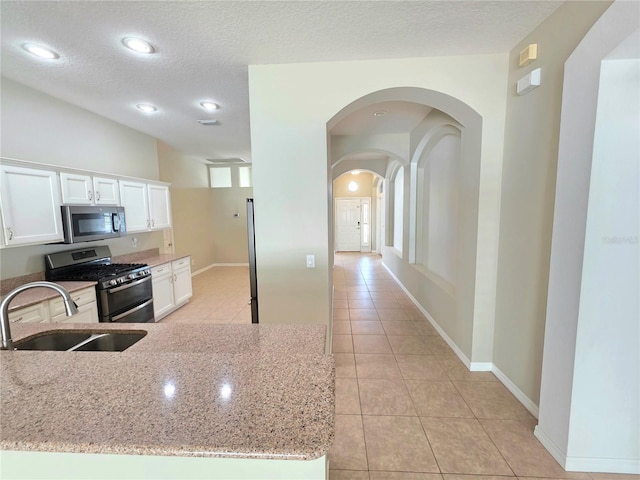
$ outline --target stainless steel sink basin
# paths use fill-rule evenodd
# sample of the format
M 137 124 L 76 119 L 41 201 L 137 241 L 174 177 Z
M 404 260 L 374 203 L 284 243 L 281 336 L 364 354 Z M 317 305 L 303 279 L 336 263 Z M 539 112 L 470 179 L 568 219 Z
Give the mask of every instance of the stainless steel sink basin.
M 81 342 L 91 337 L 91 333 L 62 332 L 58 331 L 44 334 L 28 340 L 15 343 L 13 347 L 17 350 L 40 350 L 61 351 L 65 351 L 70 349 Z
M 147 332 L 131 332 L 87 333 L 56 331 L 45 333 L 25 341 L 21 341 L 14 344 L 16 350 L 64 351 L 91 351 L 122 352 L 134 344 L 145 336 Z
M 147 333 L 110 333 L 106 334 L 100 334 L 95 336 L 72 350 L 79 351 L 97 351 L 120 352 L 125 350 L 137 342 L 144 337 Z

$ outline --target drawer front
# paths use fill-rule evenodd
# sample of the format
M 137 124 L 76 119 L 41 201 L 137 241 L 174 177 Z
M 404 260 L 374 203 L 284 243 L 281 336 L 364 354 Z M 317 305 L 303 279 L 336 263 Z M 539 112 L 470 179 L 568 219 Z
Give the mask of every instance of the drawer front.
M 70 294 L 77 306 L 80 306 L 96 302 L 96 297 L 95 288 L 91 287 Z M 50 316 L 53 317 L 65 313 L 64 303 L 61 297 L 49 300 L 49 306 Z
M 45 302 L 43 302 L 38 304 L 20 309 L 9 313 L 9 321 L 13 323 L 39 323 L 48 321 L 48 317 L 45 306 Z
M 78 313 L 69 317 L 64 314 L 58 315 L 52 318 L 50 322 L 57 323 L 98 323 L 99 321 L 96 304 L 94 303 L 82 305 L 78 309 Z
M 152 273 L 152 278 L 154 277 L 158 277 L 167 275 L 171 274 L 172 270 L 171 269 L 171 263 L 167 263 L 152 267 L 151 271 Z
M 172 266 L 173 270 L 174 270 L 191 266 L 190 265 L 190 257 L 184 257 L 186 258 L 179 259 L 172 262 Z

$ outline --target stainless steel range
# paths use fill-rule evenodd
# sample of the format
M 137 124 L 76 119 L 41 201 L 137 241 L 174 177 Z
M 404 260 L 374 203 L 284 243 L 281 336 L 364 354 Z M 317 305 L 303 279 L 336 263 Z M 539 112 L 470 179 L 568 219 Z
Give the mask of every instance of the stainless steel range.
M 55 253 L 45 255 L 45 276 L 48 281 L 98 281 L 96 288 L 97 295 L 98 313 L 101 322 L 154 322 L 151 270 L 146 264 L 125 264 L 111 263 L 111 252 L 107 245 Z

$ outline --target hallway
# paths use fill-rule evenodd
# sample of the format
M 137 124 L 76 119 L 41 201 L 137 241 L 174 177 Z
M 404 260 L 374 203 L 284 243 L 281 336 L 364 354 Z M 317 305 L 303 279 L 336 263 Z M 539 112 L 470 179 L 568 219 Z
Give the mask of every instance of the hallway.
M 335 289 L 333 351 L 336 363 L 336 439 L 329 455 L 331 480 L 439 480 L 497 480 L 511 477 L 526 478 L 604 480 L 639 479 L 632 475 L 569 473 L 564 471 L 532 434 L 536 420 L 490 372 L 469 372 L 463 364 L 382 266 L 380 256 L 374 254 L 340 253 L 335 256 L 334 281 Z

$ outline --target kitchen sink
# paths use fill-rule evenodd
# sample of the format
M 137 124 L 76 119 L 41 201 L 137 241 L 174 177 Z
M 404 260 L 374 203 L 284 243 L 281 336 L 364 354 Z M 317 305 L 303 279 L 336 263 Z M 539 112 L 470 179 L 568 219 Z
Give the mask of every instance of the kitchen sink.
M 137 342 L 144 337 L 147 333 L 115 333 L 99 334 L 94 336 L 86 342 L 83 342 L 79 347 L 72 349 L 75 351 L 99 351 L 120 352 L 125 350 Z
M 25 341 L 18 342 L 13 346 L 17 350 L 63 351 L 91 351 L 122 352 L 137 342 L 145 336 L 147 332 L 129 332 L 87 333 L 55 331 L 45 333 Z
M 14 348 L 17 350 L 39 350 L 62 351 L 68 350 L 91 337 L 92 333 L 62 332 L 58 331 L 43 334 L 29 340 L 19 342 L 14 344 Z

